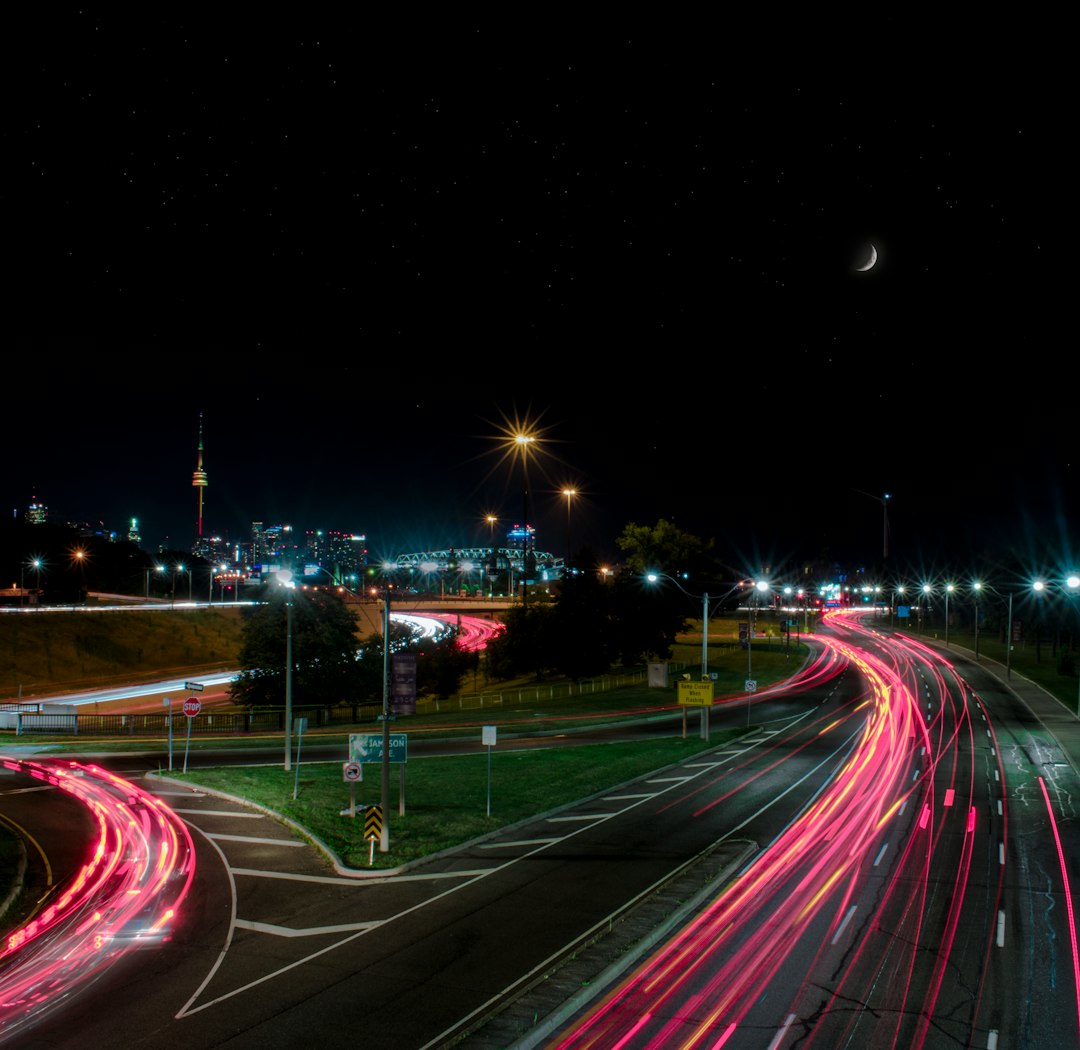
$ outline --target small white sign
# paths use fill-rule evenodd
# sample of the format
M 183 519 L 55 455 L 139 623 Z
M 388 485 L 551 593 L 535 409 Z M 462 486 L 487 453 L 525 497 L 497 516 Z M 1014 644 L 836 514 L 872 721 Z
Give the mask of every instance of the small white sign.
M 752 693 L 756 691 L 757 685 L 756 680 L 750 679 L 745 680 L 745 691 L 748 693 Z
M 352 762 L 347 762 L 343 764 L 343 779 L 347 782 L 353 782 L 362 780 L 362 765 Z
M 485 746 L 496 746 L 497 726 L 491 725 L 482 726 L 482 744 Z

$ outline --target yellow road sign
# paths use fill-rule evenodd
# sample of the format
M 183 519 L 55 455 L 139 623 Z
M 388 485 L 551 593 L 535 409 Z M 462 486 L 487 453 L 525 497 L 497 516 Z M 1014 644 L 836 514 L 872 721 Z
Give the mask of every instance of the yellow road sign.
M 364 830 L 364 836 L 366 840 L 380 839 L 382 828 L 382 811 L 381 806 L 377 805 L 365 807 Z
M 713 681 L 678 681 L 677 686 L 677 699 L 679 704 L 685 706 L 711 706 L 713 702 Z

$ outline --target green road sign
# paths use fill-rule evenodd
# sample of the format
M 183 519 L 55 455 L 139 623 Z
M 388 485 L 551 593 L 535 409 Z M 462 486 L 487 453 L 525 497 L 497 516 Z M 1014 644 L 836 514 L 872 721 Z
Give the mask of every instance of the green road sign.
M 349 761 L 355 763 L 381 763 L 383 759 L 383 738 L 380 732 L 370 734 L 349 734 Z M 389 763 L 407 763 L 407 733 L 389 734 Z

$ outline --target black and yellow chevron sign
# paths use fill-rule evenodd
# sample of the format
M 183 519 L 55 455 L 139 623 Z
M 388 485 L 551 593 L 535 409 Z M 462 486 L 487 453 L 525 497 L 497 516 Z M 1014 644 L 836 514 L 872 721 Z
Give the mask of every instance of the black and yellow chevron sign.
M 382 809 L 380 805 L 373 805 L 365 808 L 364 825 L 364 836 L 365 840 L 380 839 L 382 828 Z

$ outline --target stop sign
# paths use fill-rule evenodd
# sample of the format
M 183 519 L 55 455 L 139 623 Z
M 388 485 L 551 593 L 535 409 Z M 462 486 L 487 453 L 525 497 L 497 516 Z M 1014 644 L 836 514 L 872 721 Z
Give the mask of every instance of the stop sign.
M 194 697 L 189 697 L 184 701 L 183 710 L 185 715 L 189 717 L 197 716 L 201 711 L 201 701 Z

